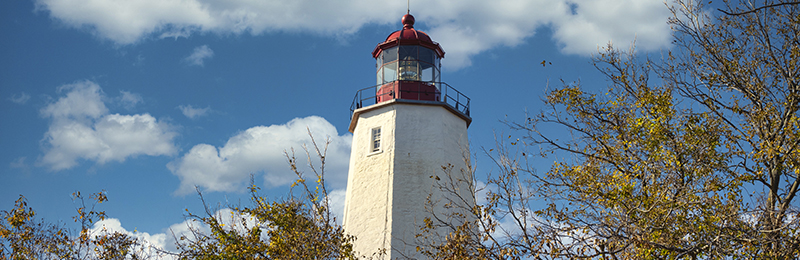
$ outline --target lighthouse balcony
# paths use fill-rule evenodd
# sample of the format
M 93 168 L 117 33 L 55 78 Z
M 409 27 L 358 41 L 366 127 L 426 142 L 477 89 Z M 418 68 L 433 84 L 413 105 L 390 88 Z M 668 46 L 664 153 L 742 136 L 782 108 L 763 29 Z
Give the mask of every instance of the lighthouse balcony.
M 395 81 L 373 86 L 361 89 L 357 91 L 350 108 L 350 112 L 351 118 L 355 110 L 373 105 L 395 100 L 404 101 L 409 101 L 415 103 L 440 104 L 446 105 L 468 117 L 470 116 L 470 100 L 468 97 L 446 83 L 440 82 L 406 81 L 400 79 Z

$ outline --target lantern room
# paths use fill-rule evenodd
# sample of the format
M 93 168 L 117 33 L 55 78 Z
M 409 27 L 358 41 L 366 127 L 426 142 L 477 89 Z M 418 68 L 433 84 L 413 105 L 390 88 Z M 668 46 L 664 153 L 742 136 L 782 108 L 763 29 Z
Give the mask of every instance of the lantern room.
M 432 101 L 440 101 L 441 91 L 436 85 L 441 81 L 440 70 L 440 59 L 444 57 L 444 52 L 438 43 L 433 42 L 427 34 L 414 28 L 414 16 L 407 14 L 402 17 L 403 29 L 390 34 L 385 41 L 377 45 L 372 54 L 376 61 L 377 71 L 376 75 L 378 88 L 377 93 L 377 102 L 399 99 L 423 100 Z
M 441 106 L 465 119 L 468 126 L 471 121 L 470 114 L 470 99 L 466 96 L 451 86 L 441 81 L 440 62 L 445 53 L 440 45 L 432 40 L 428 34 L 414 29 L 414 16 L 407 14 L 402 17 L 403 28 L 390 34 L 385 40 L 377 45 L 371 53 L 376 62 L 376 75 L 377 81 L 375 85 L 358 90 L 350 107 L 351 123 L 349 130 L 354 131 L 360 113 L 383 106 L 395 104 L 411 104 Z

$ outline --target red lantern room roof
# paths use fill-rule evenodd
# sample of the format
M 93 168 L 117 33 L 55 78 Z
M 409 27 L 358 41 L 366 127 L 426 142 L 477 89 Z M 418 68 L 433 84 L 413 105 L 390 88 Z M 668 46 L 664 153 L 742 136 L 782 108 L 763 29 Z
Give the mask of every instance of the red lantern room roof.
M 399 45 L 419 45 L 434 50 L 440 58 L 443 58 L 445 53 L 439 44 L 431 40 L 431 39 L 426 33 L 417 30 L 413 27 L 415 20 L 413 16 L 409 14 L 407 14 L 402 17 L 403 29 L 396 31 L 389 35 L 385 41 L 377 45 L 373 52 L 372 51 L 373 58 L 377 58 L 382 51 Z

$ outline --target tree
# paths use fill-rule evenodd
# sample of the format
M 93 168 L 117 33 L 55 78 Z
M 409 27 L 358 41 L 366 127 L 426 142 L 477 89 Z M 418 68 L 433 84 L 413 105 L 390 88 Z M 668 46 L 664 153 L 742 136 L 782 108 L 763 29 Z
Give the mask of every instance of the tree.
M 0 259 L 59 259 L 63 256 L 69 255 L 73 251 L 68 233 L 64 232 L 63 228 L 57 225 L 36 221 L 33 209 L 27 206 L 27 200 L 21 195 L 15 202 L 14 208 L 10 211 L 2 211 L 3 222 L 0 225 Z
M 594 58 L 595 65 L 610 81 L 607 92 L 599 94 L 588 92 L 578 83 L 565 83 L 563 87 L 548 92 L 544 100 L 546 109 L 519 122 L 507 122 L 511 128 L 522 133 L 520 139 L 500 138 L 495 148 L 487 152 L 499 170 L 486 181 L 490 190 L 486 203 L 470 209 L 475 219 L 469 226 L 452 226 L 450 239 L 428 255 L 463 254 L 476 258 L 517 259 L 528 257 L 565 258 L 699 258 L 794 259 L 800 257 L 800 218 L 796 197 L 800 184 L 800 128 L 798 118 L 800 103 L 800 8 L 795 2 L 766 0 L 758 3 L 724 1 L 728 15 L 712 16 L 703 2 L 679 0 L 672 5 L 673 18 L 669 21 L 675 32 L 675 47 L 662 61 L 637 58 L 634 50 L 620 51 L 611 47 Z M 549 170 L 541 171 L 540 161 L 554 161 Z
M 95 206 L 108 200 L 104 192 L 92 194 L 87 198 L 93 202 L 88 207 L 85 203 L 85 199 L 79 191 L 72 194 L 74 200 L 79 202 L 80 206 L 76 209 L 78 214 L 72 218 L 76 223 L 80 223 L 80 228 L 77 232 L 60 224 L 49 223 L 42 220 L 37 220 L 33 208 L 29 207 L 24 196 L 20 195 L 11 211 L 2 211 L 3 222 L 0 222 L 0 259 L 149 259 L 156 255 L 153 252 L 141 244 L 139 240 L 127 234 L 105 230 L 93 231 L 92 227 L 95 222 L 106 218 L 105 212 L 96 210 Z
M 98 220 L 102 221 L 107 217 L 105 212 L 95 209 L 98 204 L 108 201 L 105 191 L 89 195 L 90 206 L 86 204 L 86 198 L 79 192 L 73 193 L 73 199 L 80 204 L 73 220 L 81 225 L 77 232 L 60 224 L 55 224 L 36 219 L 33 208 L 28 207 L 26 199 L 22 196 L 17 200 L 13 209 L 9 211 L 2 211 L 0 226 L 0 260 L 13 259 L 160 259 L 167 255 L 183 259 L 357 259 L 357 253 L 353 251 L 352 243 L 356 238 L 345 234 L 341 226 L 337 224 L 331 212 L 324 180 L 325 168 L 325 156 L 329 140 L 321 149 L 312 139 L 313 151 L 304 146 L 314 179 L 314 184 L 308 184 L 304 174 L 299 168 L 293 151 L 286 153 L 290 168 L 298 177 L 292 186 L 297 192 L 291 191 L 285 200 L 271 200 L 258 194 L 259 187 L 250 183 L 251 205 L 243 207 L 232 205 L 225 215 L 211 212 L 199 191 L 201 201 L 205 207 L 204 215 L 198 215 L 187 211 L 190 225 L 188 233 L 174 235 L 179 252 L 169 252 L 162 248 L 155 248 L 131 235 L 101 228 L 96 225 Z M 319 167 L 311 162 L 312 152 L 320 161 Z
M 797 202 L 795 198 L 800 186 L 800 157 L 797 150 L 800 143 L 800 127 L 798 123 L 798 110 L 800 103 L 800 7 L 796 1 L 765 1 L 757 3 L 734 4 L 725 0 L 726 8 L 737 15 L 723 15 L 713 23 L 707 23 L 708 17 L 702 11 L 702 5 L 683 5 L 683 8 L 673 10 L 689 19 L 675 19 L 671 22 L 678 33 L 677 45 L 686 50 L 684 55 L 674 58 L 668 69 L 670 80 L 684 97 L 703 107 L 724 123 L 731 131 L 730 135 L 733 177 L 752 185 L 759 194 L 756 200 L 741 207 L 752 216 L 754 224 L 742 239 L 754 245 L 748 252 L 755 255 L 785 259 L 796 257 L 800 248 L 800 241 L 797 232 Z M 674 73 L 683 70 L 687 73 Z
M 313 151 L 303 147 L 308 157 L 309 165 L 314 175 L 314 185 L 309 185 L 302 171 L 298 169 L 297 159 L 292 151 L 286 153 L 286 157 L 293 172 L 298 176 L 292 187 L 301 189 L 298 194 L 290 192 L 288 199 L 272 201 L 258 194 L 259 188 L 251 183 L 250 192 L 252 205 L 243 207 L 232 206 L 231 215 L 227 216 L 212 213 L 206 205 L 205 216 L 189 213 L 188 217 L 208 227 L 210 232 L 205 231 L 197 227 L 192 228 L 190 234 L 184 234 L 177 238 L 180 252 L 178 256 L 182 259 L 356 259 L 357 254 L 353 251 L 352 244 L 355 238 L 344 233 L 331 213 L 324 180 L 325 166 L 325 156 L 329 140 L 321 149 L 314 141 L 312 136 Z M 319 168 L 311 162 L 312 152 L 320 161 Z

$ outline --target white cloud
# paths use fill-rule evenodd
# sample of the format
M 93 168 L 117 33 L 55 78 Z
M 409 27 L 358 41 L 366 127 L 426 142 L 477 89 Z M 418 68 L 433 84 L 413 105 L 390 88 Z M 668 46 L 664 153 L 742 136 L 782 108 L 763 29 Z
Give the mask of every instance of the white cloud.
M 635 39 L 637 48 L 647 50 L 655 50 L 668 47 L 671 32 L 666 22 L 670 14 L 663 1 L 623 0 L 571 0 L 575 5 L 575 13 L 555 21 L 556 26 L 554 36 L 561 46 L 562 53 L 583 55 L 596 53 L 598 47 L 604 47 L 609 42 L 613 42 L 615 47 L 622 49 L 627 49 Z
M 264 176 L 265 184 L 272 186 L 288 184 L 295 178 L 288 165 L 283 152 L 295 148 L 301 161 L 297 166 L 303 166 L 305 162 L 302 146 L 306 145 L 311 148 L 311 140 L 307 133 L 307 128 L 312 132 L 318 145 L 323 145 L 328 136 L 332 141 L 327 151 L 326 164 L 326 179 L 334 186 L 345 186 L 352 134 L 339 135 L 335 127 L 321 117 L 311 116 L 303 118 L 296 118 L 282 125 L 258 126 L 250 128 L 231 137 L 223 147 L 217 147 L 207 144 L 197 144 L 180 158 L 168 164 L 168 168 L 182 180 L 176 194 L 187 194 L 193 192 L 196 185 L 210 191 L 242 191 L 251 173 Z
M 499 46 L 515 46 L 523 42 L 527 38 L 534 36 L 537 29 L 551 24 L 568 13 L 569 9 L 565 1 L 541 0 L 505 0 L 503 1 L 436 1 L 425 5 L 431 4 L 430 8 L 425 8 L 419 15 L 415 16 L 417 21 L 426 22 L 431 28 L 430 33 L 431 37 L 442 45 L 446 52 L 446 58 L 441 62 L 450 69 L 456 69 L 469 66 L 471 56 Z
M 670 30 L 666 23 L 668 12 L 662 1 L 642 0 L 507 0 L 489 1 L 467 0 L 456 1 L 432 0 L 416 6 L 412 3 L 412 12 L 417 19 L 417 27 L 428 28 L 434 40 L 439 41 L 447 52 L 447 58 L 442 62 L 451 70 L 469 66 L 471 56 L 499 46 L 516 46 L 535 34 L 538 29 L 549 27 L 554 31 L 554 39 L 566 54 L 590 55 L 597 52 L 597 46 L 604 46 L 611 40 L 621 48 L 627 47 L 635 38 L 640 49 L 650 50 L 667 47 Z M 50 16 L 71 27 L 87 29 L 99 37 L 120 44 L 132 44 L 149 38 L 188 37 L 194 34 L 210 32 L 223 35 L 248 33 L 254 35 L 277 31 L 307 32 L 325 36 L 345 36 L 355 33 L 366 24 L 394 24 L 399 29 L 399 17 L 406 12 L 406 5 L 400 1 L 347 0 L 343 1 L 304 0 L 290 1 L 259 1 L 241 0 L 225 1 L 203 0 L 149 0 L 127 1 L 103 0 L 88 1 L 78 0 L 36 0 L 36 9 L 49 12 Z
M 213 213 L 214 217 L 223 224 L 223 228 L 229 231 L 233 230 L 242 235 L 246 234 L 253 227 L 259 226 L 264 231 L 266 231 L 266 224 L 260 221 L 256 218 L 246 213 L 241 214 L 228 208 L 223 208 Z M 188 219 L 183 222 L 171 225 L 168 229 L 169 235 L 171 237 L 177 238 L 179 243 L 185 243 L 190 241 L 198 240 L 196 236 L 211 235 L 211 230 L 208 225 L 195 219 Z M 167 251 L 178 252 L 178 248 L 173 242 L 164 247 Z M 261 237 L 264 240 L 267 236 L 267 232 L 262 232 Z M 179 240 L 183 235 L 189 240 Z
M 22 93 L 12 95 L 8 100 L 12 101 L 13 103 L 20 104 L 24 104 L 30 99 L 30 95 L 24 92 L 20 92 Z
M 214 53 L 207 45 L 204 45 L 197 47 L 194 49 L 192 54 L 185 58 L 185 61 L 192 65 L 200 66 L 204 66 L 204 61 L 213 57 Z
M 60 98 L 56 101 L 49 104 L 40 111 L 43 116 L 51 118 L 55 120 L 60 120 L 67 119 L 78 120 L 86 118 L 91 119 L 95 119 L 109 112 L 103 100 L 104 95 L 100 86 L 93 82 L 87 80 L 61 86 L 56 90 L 60 93 L 67 91 L 66 95 Z
M 158 251 L 165 249 L 168 244 L 172 244 L 167 242 L 167 235 L 163 233 L 154 234 L 152 235 L 146 232 L 131 232 L 122 227 L 121 222 L 115 218 L 106 218 L 95 223 L 89 233 L 93 237 L 108 235 L 115 233 L 124 234 L 138 240 L 141 244 L 134 246 L 133 251 L 138 254 L 149 255 L 155 256 L 156 255 L 163 255 Z
M 132 109 L 138 104 L 143 102 L 143 98 L 138 94 L 133 93 L 126 91 L 120 91 L 120 95 L 119 100 L 121 102 L 122 106 L 129 110 Z
M 486 204 L 489 200 L 489 195 L 492 193 L 497 191 L 497 187 L 494 183 L 490 185 L 482 181 L 478 180 L 477 179 L 475 184 L 474 184 L 476 188 L 475 200 L 477 205 L 486 205 Z
M 346 193 L 346 189 L 337 189 L 329 192 L 327 198 L 331 212 L 336 219 L 336 223 L 340 225 L 344 222 L 343 221 Z
M 195 118 L 207 115 L 210 109 L 210 107 L 202 108 L 196 108 L 190 105 L 182 105 L 178 107 L 182 112 L 185 116 L 191 119 L 195 119 Z
M 140 114 L 130 115 L 110 114 L 103 100 L 106 99 L 99 85 L 90 81 L 82 81 L 59 87 L 59 92 L 67 91 L 66 95 L 49 104 L 39 112 L 44 117 L 52 120 L 42 142 L 46 151 L 40 162 L 48 166 L 53 170 L 61 170 L 70 168 L 76 165 L 78 159 L 92 160 L 101 164 L 111 161 L 123 162 L 126 158 L 143 154 L 153 156 L 174 154 L 177 150 L 171 140 L 178 134 L 171 130 L 169 125 L 157 120 L 149 114 Z
M 171 252 L 179 252 L 178 245 L 175 243 L 185 243 L 189 241 L 179 239 L 183 236 L 191 240 L 197 240 L 197 236 L 196 238 L 195 235 L 207 235 L 211 234 L 211 230 L 209 226 L 195 219 L 187 219 L 185 221 L 171 225 L 166 231 L 166 235 L 172 239 L 178 239 L 178 241 L 171 241 L 165 245 L 164 250 Z
M 179 239 L 184 236 L 190 240 L 196 240 L 195 235 L 211 235 L 211 230 L 208 225 L 195 219 L 188 219 L 182 222 L 171 225 L 166 232 L 151 234 L 146 232 L 130 231 L 124 228 L 119 220 L 115 218 L 107 218 L 97 222 L 89 231 L 90 236 L 95 237 L 106 235 L 110 235 L 116 232 L 127 235 L 138 240 L 141 244 L 132 249 L 137 253 L 167 259 L 178 259 L 164 253 L 163 251 L 175 253 L 179 252 L 176 243 L 184 243 L 189 241 Z M 223 223 L 223 228 L 229 231 L 233 230 L 241 234 L 248 232 L 253 227 L 258 226 L 267 227 L 249 214 L 240 214 L 228 208 L 223 208 L 213 213 L 216 219 Z M 266 232 L 262 232 L 262 238 L 266 238 Z

